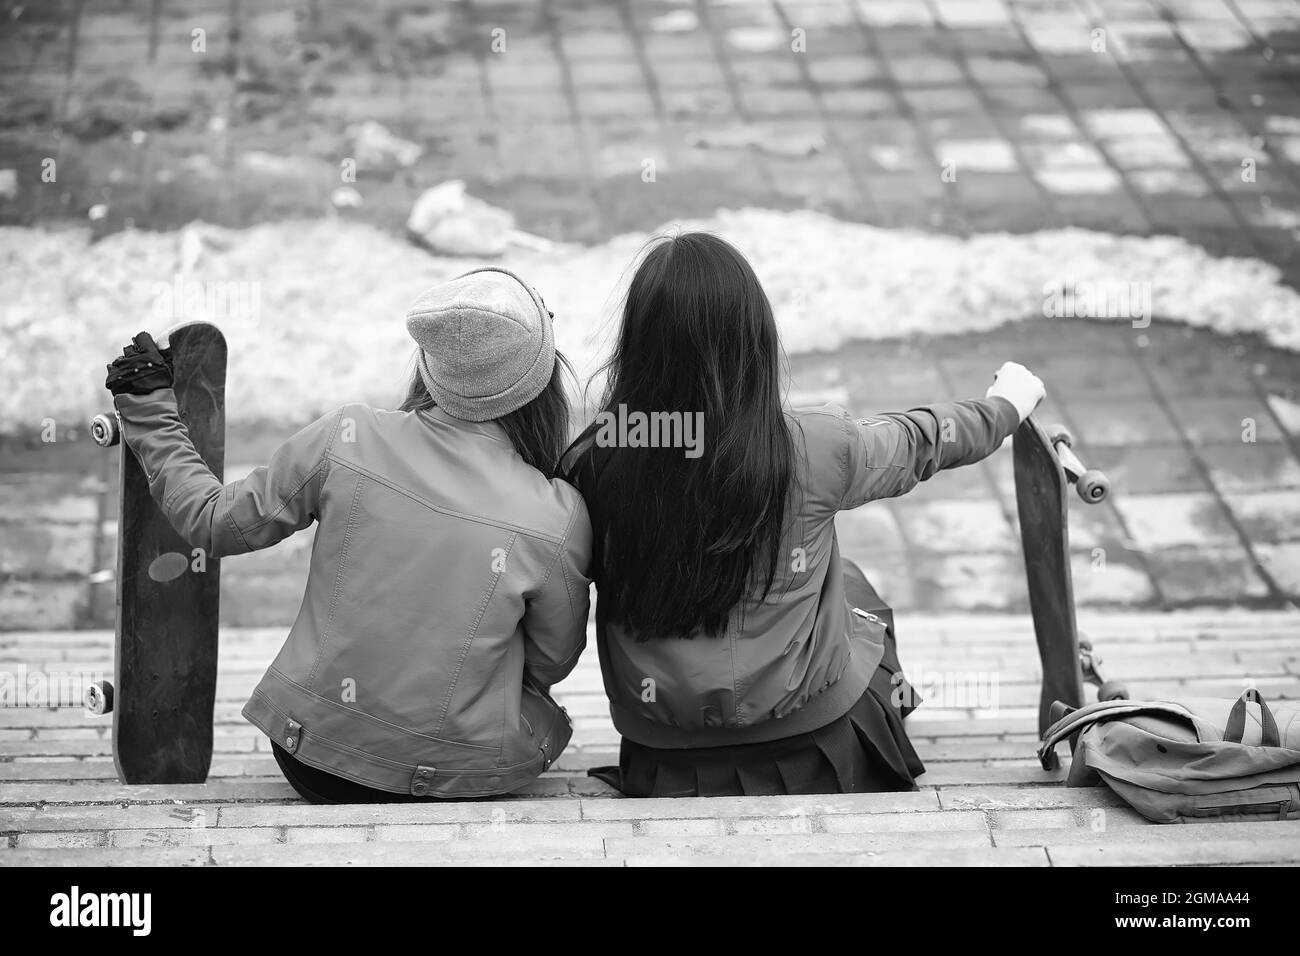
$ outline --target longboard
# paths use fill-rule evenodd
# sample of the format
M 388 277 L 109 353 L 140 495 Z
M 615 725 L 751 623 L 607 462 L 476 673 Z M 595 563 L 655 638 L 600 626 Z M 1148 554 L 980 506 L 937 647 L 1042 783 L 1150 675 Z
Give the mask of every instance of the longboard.
M 126 784 L 204 783 L 211 763 L 217 667 L 220 561 L 190 546 L 177 534 L 151 496 L 143 466 L 125 444 L 121 442 L 114 681 L 91 687 L 86 704 L 94 712 L 113 714 L 113 755 L 119 778 Z M 227 356 L 225 338 L 215 325 L 197 321 L 172 330 L 162 348 L 170 348 L 179 414 L 199 454 L 220 481 L 223 474 L 225 446 L 224 394 Z M 120 420 L 101 414 L 91 423 L 92 434 L 101 445 L 120 444 Z
M 1070 560 L 1067 497 L 1068 484 L 1074 483 L 1081 498 L 1088 504 L 1098 504 L 1109 495 L 1109 482 L 1100 472 L 1085 469 L 1073 452 L 1070 434 L 1058 425 L 1049 434 L 1031 414 L 1013 436 L 1013 463 L 1017 505 L 1031 611 L 1043 675 L 1039 707 L 1039 733 L 1053 723 L 1053 707 L 1076 708 L 1084 704 L 1084 681 L 1100 685 L 1102 697 L 1128 696 L 1122 685 L 1102 682 L 1090 644 L 1080 638 L 1076 622 Z

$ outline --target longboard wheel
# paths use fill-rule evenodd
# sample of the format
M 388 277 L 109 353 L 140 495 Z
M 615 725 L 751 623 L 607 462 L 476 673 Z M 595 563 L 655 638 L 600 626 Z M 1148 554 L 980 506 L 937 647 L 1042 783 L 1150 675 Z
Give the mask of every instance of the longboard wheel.
M 93 714 L 100 715 L 110 713 L 113 709 L 114 688 L 110 681 L 105 680 L 100 682 L 93 683 L 87 688 L 84 698 L 86 709 Z
M 1126 685 L 1119 681 L 1108 681 L 1103 682 L 1098 689 L 1098 699 L 1102 701 L 1115 700 L 1126 700 L 1131 699 L 1129 690 Z
M 121 438 L 119 426 L 116 417 L 110 414 L 103 413 L 94 416 L 90 424 L 90 431 L 93 439 L 100 447 L 110 447 L 118 444 Z
M 1076 483 L 1076 489 L 1079 496 L 1083 501 L 1089 504 L 1095 504 L 1105 500 L 1109 493 L 1110 487 L 1109 481 L 1104 474 L 1096 470 L 1090 469 L 1082 474 Z

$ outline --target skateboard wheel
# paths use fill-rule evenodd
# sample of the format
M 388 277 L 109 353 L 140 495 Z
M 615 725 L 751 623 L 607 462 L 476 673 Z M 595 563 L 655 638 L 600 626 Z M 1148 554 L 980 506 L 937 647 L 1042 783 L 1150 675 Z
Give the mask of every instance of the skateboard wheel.
M 1072 434 L 1063 424 L 1054 424 L 1048 431 L 1049 438 L 1052 445 L 1063 444 L 1067 447 L 1072 447 L 1074 439 Z
M 1098 699 L 1102 701 L 1115 700 L 1126 700 L 1131 699 L 1129 691 L 1126 685 L 1121 682 L 1108 680 L 1103 682 L 1098 689 Z
M 101 682 L 93 683 L 86 690 L 84 700 L 87 710 L 96 715 L 103 715 L 111 712 L 113 708 L 113 684 L 106 680 Z
M 109 414 L 99 414 L 94 417 L 90 424 L 90 431 L 93 439 L 100 447 L 109 447 L 120 443 L 120 430 L 116 418 Z
M 1098 471 L 1091 469 L 1082 474 L 1076 483 L 1076 489 L 1079 496 L 1086 503 L 1095 504 L 1105 500 L 1109 493 L 1110 488 L 1109 481 L 1104 474 Z

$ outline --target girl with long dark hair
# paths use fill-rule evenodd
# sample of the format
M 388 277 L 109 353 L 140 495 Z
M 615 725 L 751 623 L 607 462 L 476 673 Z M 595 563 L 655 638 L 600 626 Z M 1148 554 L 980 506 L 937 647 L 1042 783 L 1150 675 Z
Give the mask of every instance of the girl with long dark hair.
M 1042 383 L 1020 365 L 1005 364 L 986 397 L 858 420 L 837 406 L 792 410 L 783 403 L 781 350 L 771 306 L 752 268 L 733 246 L 709 234 L 689 233 L 662 240 L 648 250 L 631 280 L 597 418 L 568 449 L 562 469 L 585 497 L 593 526 L 598 646 L 611 713 L 622 740 L 619 766 L 592 771 L 629 796 L 671 796 L 910 790 L 924 768 L 904 733 L 902 717 L 915 705 L 898 663 L 890 614 L 858 568 L 839 554 L 833 517 L 874 499 L 901 495 L 937 471 L 978 461 L 996 450 L 1043 396 Z M 703 442 L 692 450 L 673 442 L 669 424 L 689 415 L 703 422 Z M 637 415 L 663 426 L 656 435 L 605 426 Z
M 107 385 L 113 392 L 124 438 L 148 474 L 152 494 L 183 538 L 213 558 L 266 548 L 315 522 L 317 526 L 303 605 L 284 645 L 244 709 L 244 717 L 267 734 L 282 772 L 304 798 L 320 804 L 499 795 L 527 784 L 550 765 L 570 739 L 570 723 L 547 691 L 572 669 L 585 643 L 591 538 L 586 509 L 577 491 L 552 473 L 569 434 L 563 358 L 554 349 L 551 316 L 537 292 L 509 271 L 478 269 L 420 295 L 407 312 L 406 325 L 417 347 L 417 367 L 405 401 L 396 412 L 347 404 L 303 429 L 277 450 L 269 464 L 224 487 L 198 455 L 178 415 L 167 355 L 143 332 L 110 367 Z

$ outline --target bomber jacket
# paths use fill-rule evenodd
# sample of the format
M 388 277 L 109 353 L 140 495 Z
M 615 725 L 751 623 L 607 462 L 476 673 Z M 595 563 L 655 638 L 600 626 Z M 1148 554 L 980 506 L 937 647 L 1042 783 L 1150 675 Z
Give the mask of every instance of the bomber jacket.
M 544 476 L 521 459 L 498 424 L 461 421 L 440 410 L 396 412 L 349 404 L 311 424 L 282 444 L 266 466 L 223 486 L 199 457 L 178 414 L 172 389 L 115 398 L 124 439 L 143 464 L 152 495 L 182 537 L 214 558 L 255 551 L 317 522 L 304 600 L 286 641 L 242 712 L 246 718 L 301 762 L 373 788 L 419 796 L 473 796 L 510 792 L 547 769 L 569 738 L 570 723 L 546 692 L 574 667 L 584 646 L 589 606 L 590 527 L 584 503 L 572 485 Z
M 885 624 L 872 613 L 855 613 L 847 601 L 834 517 L 872 500 L 902 495 L 938 471 L 980 461 L 998 448 L 1020 423 L 1013 403 L 999 397 L 933 405 L 859 420 L 834 404 L 787 413 L 797 454 L 776 578 L 764 599 L 751 594 L 720 636 L 664 635 L 638 641 L 628 633 L 601 587 L 602 569 L 598 545 L 591 570 L 597 588 L 596 633 L 603 678 L 614 723 L 621 734 L 643 745 L 660 748 L 716 747 L 775 740 L 818 729 L 846 714 L 863 694 L 884 653 Z M 598 446 L 589 435 L 565 453 L 563 470 L 586 497 L 596 543 L 603 541 L 605 509 L 636 506 L 634 502 L 604 501 L 601 486 L 602 464 L 619 449 Z

